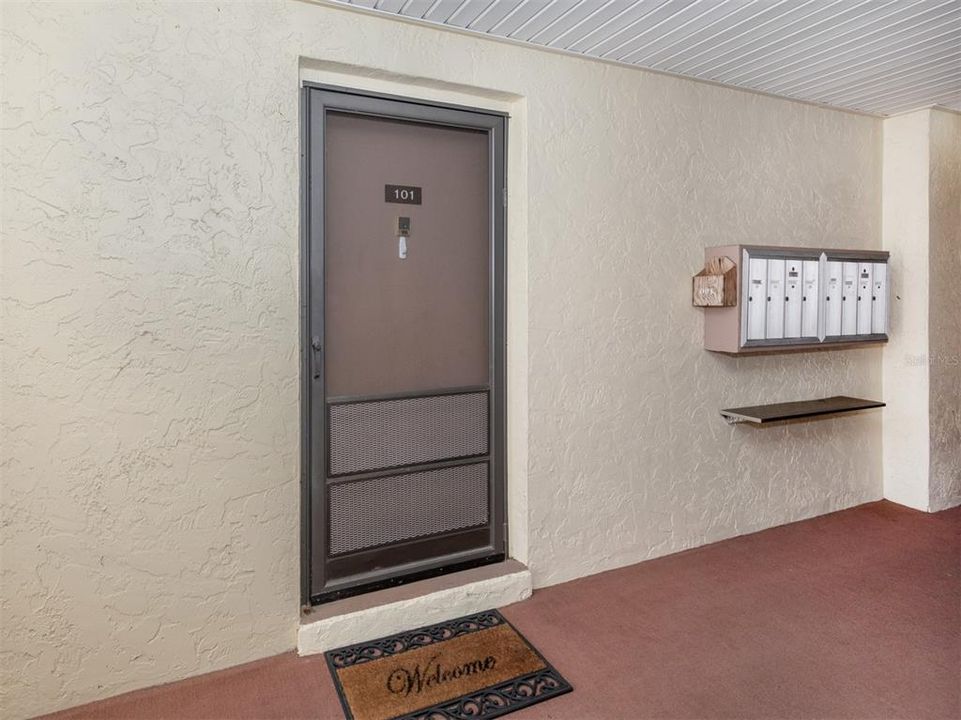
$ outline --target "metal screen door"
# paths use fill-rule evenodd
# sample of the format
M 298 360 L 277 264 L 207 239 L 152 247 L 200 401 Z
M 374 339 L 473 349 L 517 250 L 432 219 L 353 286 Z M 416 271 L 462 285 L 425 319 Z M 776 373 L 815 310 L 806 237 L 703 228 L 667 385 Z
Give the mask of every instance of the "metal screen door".
M 497 114 L 316 86 L 305 87 L 305 269 L 304 282 L 305 536 L 304 601 L 315 603 L 504 558 L 505 549 L 504 466 L 504 171 L 505 117 Z

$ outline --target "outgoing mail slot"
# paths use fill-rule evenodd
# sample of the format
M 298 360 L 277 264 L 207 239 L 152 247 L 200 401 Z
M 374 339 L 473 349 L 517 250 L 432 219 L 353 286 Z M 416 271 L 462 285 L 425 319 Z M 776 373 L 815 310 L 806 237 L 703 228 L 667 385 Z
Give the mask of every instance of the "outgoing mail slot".
M 858 266 L 857 305 L 857 334 L 862 335 L 872 334 L 872 277 L 873 263 L 867 262 L 860 262 Z
M 780 259 L 772 259 L 767 261 L 767 291 L 766 300 L 767 304 L 766 339 L 782 339 L 784 335 L 785 297 L 785 261 Z
M 837 261 L 827 261 L 826 266 L 825 291 L 825 335 L 830 336 L 840 336 L 842 327 L 842 263 Z
M 858 262 L 842 262 L 842 290 L 841 335 L 845 336 L 857 334 L 857 302 Z
M 871 332 L 875 334 L 887 334 L 887 302 L 888 296 L 887 277 L 888 263 L 874 263 L 872 275 L 872 311 Z
M 802 261 L 789 259 L 785 263 L 785 300 L 784 323 L 784 338 L 801 338 L 802 320 L 802 298 L 803 294 L 802 285 L 802 274 L 803 266 Z
M 818 337 L 819 332 L 818 323 L 818 311 L 820 302 L 819 287 L 820 263 L 815 260 L 804 260 L 802 274 L 802 296 L 801 300 L 802 308 L 802 325 L 801 332 L 802 336 L 811 338 Z
M 767 261 L 763 259 L 757 259 L 751 258 L 749 264 L 749 271 L 750 277 L 747 292 L 748 307 L 747 312 L 747 332 L 746 336 L 748 340 L 760 340 L 765 338 L 766 299 L 767 277 Z

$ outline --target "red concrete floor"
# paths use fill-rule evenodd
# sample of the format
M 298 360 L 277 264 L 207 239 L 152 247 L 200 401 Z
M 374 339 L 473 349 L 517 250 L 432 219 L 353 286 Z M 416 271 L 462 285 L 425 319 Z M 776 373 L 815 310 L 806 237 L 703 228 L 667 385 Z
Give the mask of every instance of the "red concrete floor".
M 880 502 L 742 537 L 541 590 L 530 599 L 502 611 L 576 687 L 573 693 L 512 714 L 512 720 L 614 718 L 961 718 L 961 508 L 931 515 Z M 235 718 L 338 718 L 343 717 L 322 657 L 299 658 L 291 653 L 208 675 L 121 696 L 59 713 L 52 718 L 196 719 Z

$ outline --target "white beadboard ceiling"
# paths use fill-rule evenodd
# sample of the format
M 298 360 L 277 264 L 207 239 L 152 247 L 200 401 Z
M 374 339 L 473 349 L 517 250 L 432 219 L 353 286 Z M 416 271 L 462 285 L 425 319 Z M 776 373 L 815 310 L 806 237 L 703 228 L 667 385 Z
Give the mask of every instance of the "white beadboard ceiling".
M 935 105 L 961 110 L 961 0 L 332 0 L 345 4 L 450 27 L 802 100 L 880 115 L 892 115 Z

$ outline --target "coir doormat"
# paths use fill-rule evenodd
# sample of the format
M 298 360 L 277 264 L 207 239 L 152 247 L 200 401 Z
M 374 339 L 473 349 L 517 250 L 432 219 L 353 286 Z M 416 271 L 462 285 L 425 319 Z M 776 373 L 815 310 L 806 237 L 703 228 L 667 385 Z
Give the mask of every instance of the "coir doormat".
M 469 718 L 479 720 L 497 717 L 571 691 L 573 687 L 496 611 L 492 610 L 404 633 L 327 652 L 326 658 L 347 717 L 353 720 L 440 720 Z

